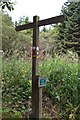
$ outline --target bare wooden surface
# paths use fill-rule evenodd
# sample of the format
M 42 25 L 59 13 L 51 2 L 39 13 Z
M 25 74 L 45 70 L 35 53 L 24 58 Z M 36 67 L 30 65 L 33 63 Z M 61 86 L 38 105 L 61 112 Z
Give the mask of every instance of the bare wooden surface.
M 39 61 L 36 54 L 34 57 L 32 54 L 32 118 L 42 118 L 42 88 L 38 88 L 38 75 L 37 77 L 38 73 L 38 63 Z M 35 48 L 39 47 L 39 29 L 38 25 L 39 17 L 38 16 L 34 16 L 33 21 L 34 26 L 33 29 L 33 47 Z M 36 53 L 36 50 L 35 51 Z
M 64 21 L 64 17 L 65 16 L 62 15 L 58 16 L 46 19 L 42 20 L 41 19 L 38 23 L 38 27 L 51 24 L 55 24 L 59 22 L 63 22 Z M 19 25 L 21 26 L 16 26 L 16 31 L 19 31 L 33 28 L 34 26 L 34 24 L 32 23 L 28 23 L 30 24 Z

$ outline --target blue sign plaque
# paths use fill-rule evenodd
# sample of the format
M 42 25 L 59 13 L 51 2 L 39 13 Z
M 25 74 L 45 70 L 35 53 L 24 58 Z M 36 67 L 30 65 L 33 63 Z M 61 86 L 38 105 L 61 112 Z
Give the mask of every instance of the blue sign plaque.
M 46 82 L 46 78 L 40 77 L 38 82 L 38 86 L 41 87 L 45 86 Z

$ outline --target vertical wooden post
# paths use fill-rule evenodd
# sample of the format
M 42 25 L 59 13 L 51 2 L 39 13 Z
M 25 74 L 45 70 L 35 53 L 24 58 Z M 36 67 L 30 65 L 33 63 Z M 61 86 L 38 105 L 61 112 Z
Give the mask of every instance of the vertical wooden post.
M 39 47 L 39 29 L 38 25 L 39 17 L 38 16 L 34 16 L 33 19 L 33 46 L 32 50 L 33 48 L 32 61 L 32 118 L 42 118 L 42 88 L 39 88 L 38 85 L 38 78 L 40 78 L 36 75 L 38 75 L 38 60 L 36 52 L 37 52 L 37 48 Z
M 24 25 L 16 26 L 16 31 L 19 31 L 28 29 L 33 28 L 33 48 L 32 46 L 33 51 L 32 54 L 33 52 L 32 57 L 32 118 L 42 118 L 42 86 L 38 87 L 38 78 L 39 80 L 38 71 L 38 57 L 37 59 L 38 55 L 37 57 L 38 53 L 37 55 L 39 44 L 39 27 L 42 26 L 46 25 L 53 24 L 60 22 L 62 22 L 64 18 L 63 15 L 61 15 L 56 17 L 55 17 L 39 21 L 39 17 L 38 16 L 34 16 L 33 19 L 33 23 L 26 24 Z

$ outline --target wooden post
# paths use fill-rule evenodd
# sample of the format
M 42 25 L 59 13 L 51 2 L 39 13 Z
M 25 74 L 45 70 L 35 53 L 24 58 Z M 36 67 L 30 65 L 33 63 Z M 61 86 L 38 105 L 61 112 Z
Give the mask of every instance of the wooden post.
M 16 26 L 16 31 L 19 31 L 33 28 L 33 39 L 32 54 L 32 118 L 42 118 L 42 87 L 38 87 L 38 78 L 39 80 L 38 71 L 38 53 L 37 55 L 39 48 L 39 27 L 42 26 L 51 24 L 55 24 L 59 22 L 63 22 L 64 18 L 64 17 L 65 16 L 62 15 L 54 17 L 39 21 L 39 17 L 38 16 L 34 16 L 33 19 L 33 23 L 26 24 L 24 25 Z
M 39 61 L 37 57 L 38 57 L 37 54 L 37 49 L 39 49 L 39 29 L 38 25 L 39 17 L 38 16 L 34 16 L 33 19 L 33 40 L 32 55 L 32 118 L 42 118 L 42 88 L 39 88 L 38 85 L 38 78 L 40 78 L 36 75 L 38 75 L 38 61 Z

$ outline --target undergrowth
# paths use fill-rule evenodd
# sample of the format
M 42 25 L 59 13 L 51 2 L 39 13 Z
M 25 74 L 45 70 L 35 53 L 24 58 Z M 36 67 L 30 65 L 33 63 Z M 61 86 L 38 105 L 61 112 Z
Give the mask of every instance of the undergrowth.
M 39 76 L 43 77 L 42 76 L 47 78 L 47 82 L 45 87 L 44 88 L 44 93 L 48 95 L 52 100 L 54 106 L 56 103 L 57 109 L 58 114 L 59 112 L 59 117 L 64 117 L 66 120 L 69 119 L 70 115 L 72 115 L 72 111 L 74 116 L 79 118 L 80 116 L 77 114 L 79 110 L 78 96 L 78 92 L 77 88 L 78 84 L 78 66 L 77 62 L 71 62 L 59 57 L 54 57 L 56 58 L 51 58 L 47 60 L 41 61 L 39 64 Z M 2 79 L 2 100 L 3 102 L 2 107 L 3 113 L 3 117 L 12 117 L 10 116 L 18 117 L 20 118 L 24 116 L 24 113 L 29 112 L 31 112 L 31 106 L 29 103 L 29 99 L 31 102 L 32 79 L 31 76 L 32 76 L 31 63 L 30 61 L 26 61 L 13 59 L 11 60 L 3 60 L 2 67 L 3 72 Z

